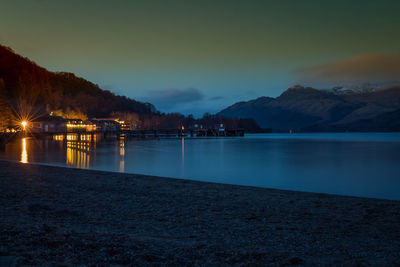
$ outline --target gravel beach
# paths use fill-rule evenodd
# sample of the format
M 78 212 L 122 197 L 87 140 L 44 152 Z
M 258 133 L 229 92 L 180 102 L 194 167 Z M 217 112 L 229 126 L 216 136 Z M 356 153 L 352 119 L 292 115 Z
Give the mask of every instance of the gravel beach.
M 298 192 L 208 183 L 129 174 L 125 174 L 16 163 L 0 161 L 0 177 L 1 221 L 0 266 L 45 265 L 127 265 L 144 266 L 148 265 L 195 266 L 265 266 L 300 265 L 357 266 L 363 265 L 400 266 L 400 201 L 394 201 Z

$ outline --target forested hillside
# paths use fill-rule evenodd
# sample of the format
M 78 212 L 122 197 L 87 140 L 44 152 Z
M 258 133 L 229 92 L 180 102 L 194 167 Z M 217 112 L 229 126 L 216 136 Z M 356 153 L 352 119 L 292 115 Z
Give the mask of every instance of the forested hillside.
M 45 109 L 48 111 L 57 111 L 65 114 L 69 113 L 92 117 L 101 116 L 108 116 L 113 112 L 134 112 L 140 114 L 151 114 L 155 112 L 155 108 L 151 104 L 139 102 L 122 96 L 118 96 L 106 90 L 102 90 L 99 86 L 76 76 L 72 73 L 66 73 L 62 72 L 58 73 L 48 71 L 28 59 L 16 54 L 9 48 L 0 45 L 0 84 L 1 96 L 12 106 L 17 106 L 21 101 L 26 105 L 31 105 L 38 109 Z

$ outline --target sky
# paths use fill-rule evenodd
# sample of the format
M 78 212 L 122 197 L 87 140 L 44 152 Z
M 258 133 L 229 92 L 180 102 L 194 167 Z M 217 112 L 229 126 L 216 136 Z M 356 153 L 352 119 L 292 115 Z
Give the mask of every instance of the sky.
M 356 0 L 350 1 L 290 0 L 246 0 L 159 1 L 97 0 L 78 1 L 30 0 L 0 0 L 0 43 L 27 57 L 51 71 L 68 71 L 98 84 L 101 88 L 142 101 L 152 102 L 158 110 L 165 112 L 178 112 L 200 116 L 206 112 L 215 113 L 236 102 L 249 100 L 262 96 L 276 97 L 289 87 L 298 84 L 317 87 L 329 87 L 354 83 L 398 81 L 400 77 L 400 0 Z

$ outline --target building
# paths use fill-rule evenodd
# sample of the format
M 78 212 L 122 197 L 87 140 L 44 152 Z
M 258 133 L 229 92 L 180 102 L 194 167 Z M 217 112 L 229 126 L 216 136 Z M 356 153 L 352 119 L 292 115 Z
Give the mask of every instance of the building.
M 117 122 L 121 125 L 120 126 L 121 131 L 129 131 L 134 130 L 134 126 L 130 126 L 132 125 L 128 122 L 123 121 L 119 121 Z
M 90 121 L 84 121 L 80 119 L 65 119 L 65 123 L 67 130 L 67 132 L 93 132 L 97 131 L 97 125 L 94 123 Z
M 125 131 L 129 131 L 134 129 L 134 127 L 128 122 L 123 121 L 118 118 L 95 118 L 90 121 L 94 123 L 99 127 L 100 127 L 106 132 Z
M 78 133 L 83 132 L 111 132 L 128 131 L 132 130 L 131 124 L 113 118 L 91 119 L 93 120 L 84 121 L 80 119 L 66 119 L 56 116 L 46 115 L 36 119 L 29 123 L 27 127 L 30 132 L 35 133 Z
M 67 128 L 65 122 L 65 121 L 62 117 L 46 115 L 40 117 L 33 120 L 28 127 L 29 131 L 35 133 L 55 133 L 66 132 Z
M 90 122 L 96 125 L 96 129 L 99 131 L 108 132 L 117 132 L 121 130 L 121 125 L 122 124 L 118 123 L 118 119 L 110 118 L 95 118 L 91 120 L 90 121 Z

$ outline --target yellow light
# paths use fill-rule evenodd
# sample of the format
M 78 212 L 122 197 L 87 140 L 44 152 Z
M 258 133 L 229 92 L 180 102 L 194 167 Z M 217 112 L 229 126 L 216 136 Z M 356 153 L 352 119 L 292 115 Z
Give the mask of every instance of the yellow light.
M 21 160 L 20 162 L 23 163 L 28 163 L 28 156 L 26 142 L 26 138 L 23 138 L 22 141 L 22 145 Z
M 24 120 L 24 121 L 21 122 L 21 124 L 23 128 L 24 132 L 26 129 L 27 123 L 28 122 Z

